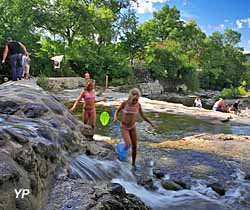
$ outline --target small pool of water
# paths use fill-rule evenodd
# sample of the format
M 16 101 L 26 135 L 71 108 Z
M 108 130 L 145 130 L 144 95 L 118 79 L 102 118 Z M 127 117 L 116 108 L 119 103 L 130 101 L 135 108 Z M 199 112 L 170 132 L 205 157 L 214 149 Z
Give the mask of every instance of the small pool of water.
M 156 129 L 152 129 L 146 122 L 142 121 L 138 114 L 137 129 L 140 140 L 148 140 L 152 141 L 174 140 L 179 139 L 183 137 L 202 133 L 217 134 L 221 133 L 226 134 L 235 134 L 250 135 L 250 126 L 242 125 L 232 125 L 229 123 L 213 124 L 209 122 L 198 119 L 191 116 L 170 114 L 166 113 L 146 113 L 147 117 L 152 120 L 157 127 Z M 96 133 L 102 135 L 113 137 L 117 137 L 117 129 L 115 129 L 115 125 L 112 121 L 112 116 L 107 126 L 102 126 L 99 118 L 101 113 L 105 111 L 109 112 L 111 117 L 111 107 L 97 106 L 97 126 Z M 82 107 L 79 105 L 74 113 L 82 121 Z M 71 107 L 73 103 L 66 103 L 66 106 Z M 119 115 L 118 122 L 121 118 L 121 112 Z

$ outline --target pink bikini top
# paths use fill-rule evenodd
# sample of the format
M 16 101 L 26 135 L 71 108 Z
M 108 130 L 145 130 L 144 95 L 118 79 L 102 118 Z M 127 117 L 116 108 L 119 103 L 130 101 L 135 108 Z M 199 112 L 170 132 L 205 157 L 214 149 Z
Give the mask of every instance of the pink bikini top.
M 123 110 L 124 113 L 131 114 L 135 114 L 139 111 L 139 107 L 140 107 L 139 103 L 134 104 L 136 105 L 130 104 L 127 102 Z
M 91 100 L 95 100 L 95 93 L 92 91 L 90 92 L 85 93 L 84 100 L 87 101 Z

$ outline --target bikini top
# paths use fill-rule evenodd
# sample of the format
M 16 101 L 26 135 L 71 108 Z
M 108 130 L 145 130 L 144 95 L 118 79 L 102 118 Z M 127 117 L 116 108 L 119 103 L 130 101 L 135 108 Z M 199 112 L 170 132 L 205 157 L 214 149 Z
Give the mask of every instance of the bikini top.
M 95 94 L 92 90 L 91 92 L 86 92 L 84 98 L 85 101 L 94 100 L 95 100 Z
M 123 110 L 124 113 L 131 114 L 135 114 L 139 111 L 139 107 L 140 107 L 139 103 L 134 104 L 130 104 L 127 102 Z

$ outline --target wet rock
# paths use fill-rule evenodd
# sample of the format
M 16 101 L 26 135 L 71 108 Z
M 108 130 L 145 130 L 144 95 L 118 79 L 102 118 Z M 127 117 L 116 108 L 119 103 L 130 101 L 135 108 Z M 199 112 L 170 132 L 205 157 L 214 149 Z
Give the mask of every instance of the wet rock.
M 6 134 L 5 135 L 1 129 L 0 131 L 0 147 L 5 145 L 7 141 L 8 136 Z
M 5 129 L 6 133 L 8 133 L 14 141 L 17 141 L 19 143 L 24 144 L 28 142 L 29 141 L 28 138 L 29 137 L 27 137 L 20 132 L 17 131 L 20 129 L 10 128 L 9 129 Z
M 123 188 L 118 184 L 106 184 L 100 181 L 98 184 L 92 183 L 88 183 L 76 180 L 68 180 L 56 184 L 51 192 L 50 197 L 48 204 L 43 210 L 67 210 L 66 206 L 69 204 L 73 205 L 79 210 L 89 210 L 87 209 L 96 210 L 124 210 L 128 209 L 139 210 L 148 210 L 152 209 L 148 207 L 141 201 L 133 195 L 125 193 Z M 70 195 L 74 195 L 74 197 L 69 197 Z
M 174 181 L 172 182 L 174 182 L 180 186 L 184 189 L 190 189 L 190 186 L 187 185 L 184 180 L 176 178 L 171 179 Z
M 219 183 L 211 183 L 213 184 L 209 184 L 208 187 L 210 187 L 217 193 L 222 196 L 225 195 L 226 192 L 223 186 Z
M 48 108 L 43 105 L 39 104 L 28 104 L 24 106 L 23 111 L 25 115 L 29 118 L 34 118 L 41 117 L 41 116 L 49 111 Z
M 250 174 L 248 174 L 243 178 L 246 180 L 250 180 Z
M 63 114 L 63 109 L 61 104 L 57 104 L 59 103 L 57 102 L 51 97 L 49 98 L 43 98 L 42 101 L 55 113 L 61 115 Z
M 32 81 L 21 81 L 14 84 L 5 83 L 4 88 L 0 86 L 0 95 L 5 97 L 0 97 L 0 113 L 1 114 L 0 123 L 0 209 L 13 210 L 40 210 L 44 206 L 51 188 L 51 184 L 54 177 L 57 173 L 57 169 L 63 166 L 67 166 L 67 161 L 65 157 L 66 151 L 64 146 L 66 144 L 70 152 L 75 148 L 80 149 L 86 140 L 85 136 L 81 132 L 81 128 L 85 126 L 77 120 L 71 122 L 71 127 L 63 120 L 66 118 L 64 114 L 71 115 L 69 111 L 60 103 L 37 87 Z M 29 189 L 31 193 L 24 199 L 16 199 L 14 189 Z M 76 143 L 80 138 L 84 142 L 81 144 Z M 27 83 L 23 87 L 22 82 Z M 74 126 L 74 130 L 70 129 Z
M 50 142 L 55 141 L 55 135 L 51 129 L 47 127 L 41 127 L 37 129 L 37 131 L 38 135 L 50 141 Z
M 166 190 L 170 190 L 175 191 L 181 190 L 183 189 L 180 185 L 176 183 L 172 180 L 162 180 L 161 183 L 162 187 L 166 189 Z
M 18 150 L 16 154 L 15 161 L 16 161 L 29 172 L 36 170 L 37 166 L 37 164 L 34 152 L 30 145 L 25 146 L 27 147 L 23 147 Z
M 146 189 L 151 190 L 156 190 L 156 186 L 155 186 L 152 178 L 151 177 L 143 176 L 141 177 L 139 177 L 139 179 L 137 181 L 138 184 L 144 186 Z
M 12 161 L 8 156 L 4 154 L 0 154 L 0 160 L 1 158 L 0 165 L 0 172 L 1 170 L 0 177 L 0 185 L 9 181 L 13 180 L 18 181 L 19 177 L 19 173 L 14 164 L 10 164 L 10 161 Z
M 111 188 L 111 193 L 114 194 L 125 195 L 126 193 L 126 192 L 123 186 L 117 183 L 112 183 L 108 186 Z
M 59 131 L 59 140 L 61 143 L 62 141 L 65 148 L 69 148 L 74 144 L 73 139 L 76 139 L 76 137 L 75 137 L 73 132 L 70 130 L 66 128 L 61 128 Z
M 165 174 L 164 173 L 161 169 L 153 169 L 153 174 L 154 174 L 156 178 L 160 179 L 164 177 Z
M 4 101 L 0 101 L 0 113 L 2 114 L 6 114 L 11 115 L 18 111 L 20 108 L 19 104 L 18 104 L 15 102 L 10 100 L 6 100 Z

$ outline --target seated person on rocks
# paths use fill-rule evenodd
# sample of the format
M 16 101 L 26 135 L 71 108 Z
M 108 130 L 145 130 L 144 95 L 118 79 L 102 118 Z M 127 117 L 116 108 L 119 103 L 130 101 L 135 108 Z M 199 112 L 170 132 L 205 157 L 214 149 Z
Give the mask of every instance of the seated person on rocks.
M 201 100 L 199 96 L 198 95 L 194 101 L 195 108 L 196 107 L 202 108 L 202 104 Z
M 229 113 L 234 113 L 233 108 L 233 104 L 226 104 L 225 107 L 224 112 Z
M 218 101 L 216 101 L 213 107 L 213 110 L 216 111 L 221 111 L 222 113 L 223 109 L 223 105 L 224 101 L 221 97 Z

